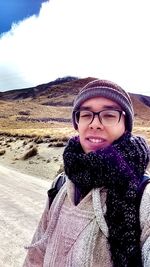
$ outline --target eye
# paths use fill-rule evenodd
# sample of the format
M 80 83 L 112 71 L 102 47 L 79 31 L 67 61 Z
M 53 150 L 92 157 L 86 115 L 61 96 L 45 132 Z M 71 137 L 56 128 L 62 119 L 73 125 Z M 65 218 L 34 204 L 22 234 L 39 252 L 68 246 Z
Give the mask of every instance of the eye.
M 92 117 L 92 113 L 88 111 L 80 111 L 80 117 Z
M 111 113 L 107 113 L 102 116 L 104 117 L 109 117 L 107 118 L 116 117 L 116 114 Z
M 102 113 L 102 117 L 108 119 L 114 118 L 118 117 L 118 112 L 116 111 L 105 111 Z

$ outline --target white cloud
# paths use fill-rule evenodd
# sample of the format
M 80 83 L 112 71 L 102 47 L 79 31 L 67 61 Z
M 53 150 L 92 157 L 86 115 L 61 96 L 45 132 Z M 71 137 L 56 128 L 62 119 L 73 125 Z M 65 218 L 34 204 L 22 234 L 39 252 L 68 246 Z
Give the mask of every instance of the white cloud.
M 47 3 L 43 3 L 38 17 L 33 16 L 12 27 L 11 31 L 0 38 L 0 92 L 4 89 L 22 88 L 50 81 L 59 77 L 69 75 L 83 77 L 91 76 L 99 78 L 105 78 L 116 82 L 131 91 L 150 94 L 150 82 L 149 78 L 150 60 L 150 50 L 149 29 L 150 21 L 148 1 L 128 0 L 124 1 L 116 0 L 52 0 Z

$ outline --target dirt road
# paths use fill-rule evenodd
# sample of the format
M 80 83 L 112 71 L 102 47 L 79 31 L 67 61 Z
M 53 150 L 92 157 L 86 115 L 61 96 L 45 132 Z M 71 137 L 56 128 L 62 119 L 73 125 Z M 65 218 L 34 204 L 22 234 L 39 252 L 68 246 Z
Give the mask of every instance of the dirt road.
M 21 267 L 23 263 L 26 252 L 23 245 L 29 244 L 40 217 L 46 201 L 46 192 L 50 186 L 50 182 L 37 178 L 20 173 L 2 166 L 0 166 L 0 267 Z

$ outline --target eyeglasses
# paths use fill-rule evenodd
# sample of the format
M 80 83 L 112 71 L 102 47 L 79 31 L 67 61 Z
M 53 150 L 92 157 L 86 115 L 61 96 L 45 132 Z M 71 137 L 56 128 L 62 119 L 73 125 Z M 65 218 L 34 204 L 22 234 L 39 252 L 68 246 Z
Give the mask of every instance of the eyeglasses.
M 106 109 L 98 112 L 94 112 L 89 110 L 81 110 L 75 111 L 75 120 L 77 124 L 81 123 L 86 124 L 88 125 L 92 123 L 96 115 L 98 116 L 100 123 L 104 126 L 114 126 L 120 122 L 121 116 L 122 114 L 125 115 L 125 112 L 121 110 L 110 109 Z

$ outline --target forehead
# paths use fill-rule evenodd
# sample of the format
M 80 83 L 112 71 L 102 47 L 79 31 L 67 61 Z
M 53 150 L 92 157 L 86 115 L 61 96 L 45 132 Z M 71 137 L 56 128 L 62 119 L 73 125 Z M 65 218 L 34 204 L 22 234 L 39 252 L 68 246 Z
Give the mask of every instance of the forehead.
M 110 99 L 109 99 L 102 97 L 96 97 L 89 99 L 82 103 L 81 107 L 83 108 L 85 107 L 90 109 L 90 108 L 94 109 L 109 108 L 117 108 L 121 109 L 121 106 L 116 102 Z

